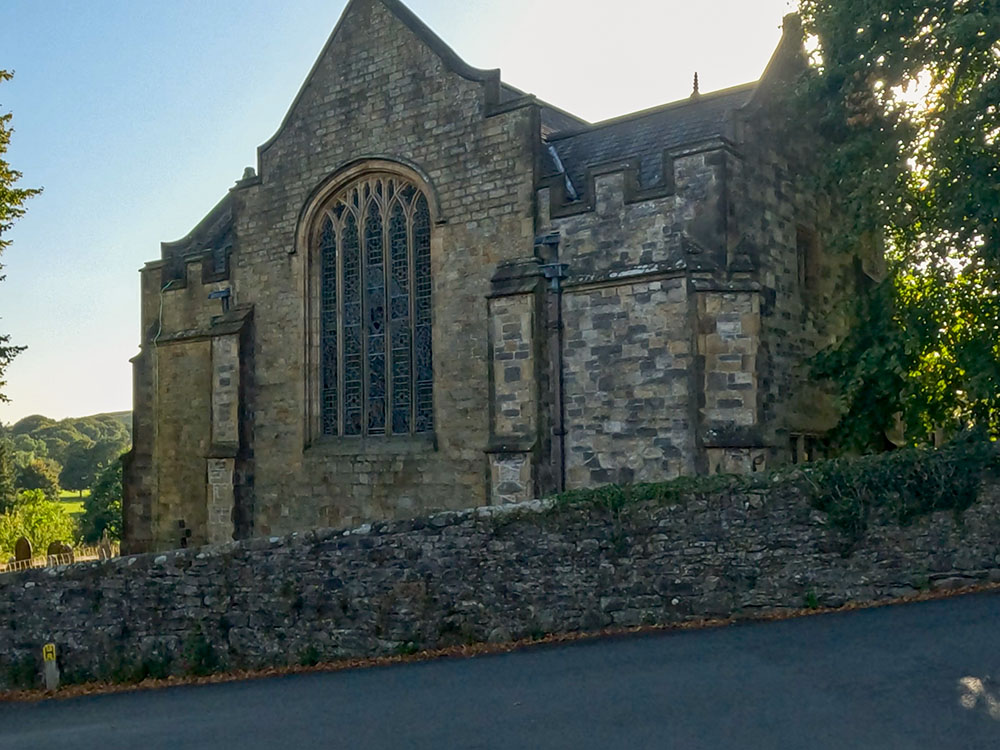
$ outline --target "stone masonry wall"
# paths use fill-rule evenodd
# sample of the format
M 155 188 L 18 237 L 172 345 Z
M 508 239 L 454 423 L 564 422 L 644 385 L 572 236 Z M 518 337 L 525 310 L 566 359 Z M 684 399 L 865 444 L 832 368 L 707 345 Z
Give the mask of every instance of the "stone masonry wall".
M 566 415 L 566 484 L 570 489 L 611 482 L 649 481 L 703 470 L 698 439 L 700 400 L 709 384 L 699 381 L 698 312 L 689 282 L 692 272 L 725 266 L 725 249 L 715 213 L 723 195 L 723 162 L 718 144 L 673 155 L 669 192 L 661 197 L 626 203 L 626 166 L 606 165 L 593 181 L 593 210 L 562 217 L 550 215 L 549 190 L 539 192 L 540 227 L 560 233 L 559 261 L 568 265 L 564 297 L 564 392 Z
M 538 453 L 539 415 L 540 398 L 538 376 L 539 359 L 536 332 L 538 325 L 536 309 L 538 297 L 534 290 L 489 300 L 492 400 L 491 421 L 493 449 L 490 454 L 490 502 L 496 504 L 527 501 L 539 494 L 535 457 Z
M 567 487 L 576 488 L 616 482 L 651 481 L 694 471 L 693 347 L 686 279 L 681 278 L 636 281 L 630 284 L 571 289 L 564 295 L 565 347 L 565 384 Z
M 494 388 L 493 430 L 496 435 L 525 436 L 534 434 L 537 429 L 536 423 L 539 396 L 534 373 L 537 364 L 534 359 L 534 333 L 536 326 L 534 315 L 535 298 L 533 294 L 520 294 L 490 301 L 490 317 Z
M 927 587 L 946 587 L 1000 578 L 1000 494 L 994 486 L 958 520 L 949 512 L 919 519 L 910 526 L 874 526 L 854 548 L 845 552 L 844 539 L 795 492 L 693 496 L 674 506 L 638 504 L 615 514 L 599 505 L 548 510 L 540 503 L 452 512 L 416 520 L 385 522 L 348 531 L 328 530 L 18 573 L 0 577 L 0 681 L 31 667 L 45 642 L 56 642 L 64 677 L 78 681 L 142 662 L 178 672 L 195 656 L 217 658 L 220 667 L 248 667 L 399 653 L 403 650 L 622 626 L 677 622 L 710 616 L 742 616 L 817 603 L 869 602 L 910 594 Z
M 838 229 L 835 210 L 828 200 L 820 200 L 810 189 L 809 172 L 812 153 L 801 143 L 787 142 L 761 112 L 748 121 L 743 162 L 735 164 L 732 195 L 747 238 L 756 250 L 765 302 L 761 314 L 759 369 L 759 390 L 766 444 L 773 446 L 776 459 L 787 460 L 790 438 L 796 434 L 824 435 L 839 420 L 834 398 L 809 376 L 809 360 L 816 351 L 830 344 L 846 330 L 845 301 L 851 299 L 858 282 L 850 252 L 832 250 Z
M 706 465 L 701 468 L 709 473 L 744 473 L 765 469 L 766 455 L 756 434 L 761 429 L 758 401 L 760 326 L 760 296 L 754 292 L 706 292 L 697 294 L 698 324 L 698 351 L 703 373 L 701 413 L 706 460 Z
M 485 83 L 463 77 L 382 2 L 352 3 L 277 135 L 260 149 L 260 183 L 236 191 L 238 252 L 233 257 L 238 302 L 253 305 L 257 335 L 254 434 L 268 449 L 255 451 L 254 500 L 255 534 L 279 534 L 320 526 L 351 525 L 375 518 L 402 518 L 434 510 L 485 505 L 489 427 L 488 325 L 485 299 L 497 262 L 530 255 L 534 233 L 531 198 L 534 181 L 534 108 L 525 106 L 494 115 L 489 108 Z M 375 158 L 407 164 L 426 186 L 433 213 L 431 255 L 435 432 L 412 439 L 312 439 L 307 430 L 307 396 L 303 388 L 307 274 L 308 250 L 295 244 L 299 217 L 316 188 L 357 160 Z
M 158 494 L 152 518 L 155 537 L 166 542 L 165 546 L 178 547 L 185 545 L 198 546 L 208 543 L 208 512 L 204 494 L 192 490 L 206 486 L 206 465 L 203 456 L 208 454 L 211 446 L 212 388 L 211 342 L 206 339 L 160 346 L 156 348 L 158 389 L 156 403 L 159 412 L 165 416 L 157 426 L 155 462 Z
M 207 294 L 226 287 L 233 309 L 252 310 L 254 325 L 252 386 L 244 389 L 252 403 L 226 403 L 246 432 L 236 449 L 253 452 L 253 471 L 238 488 L 244 501 L 230 500 L 226 482 L 205 486 L 209 470 L 220 480 L 230 469 L 211 464 L 221 452 L 195 443 L 173 443 L 168 450 L 185 452 L 202 463 L 198 477 L 159 471 L 156 485 L 141 497 L 144 505 L 155 506 L 177 494 L 195 498 L 213 520 L 213 539 L 225 534 L 226 504 L 246 516 L 235 533 L 267 535 L 486 504 L 490 426 L 488 322 L 485 300 L 494 269 L 500 262 L 531 255 L 534 235 L 533 198 L 537 108 L 528 99 L 499 107 L 486 74 L 466 69 L 426 39 L 394 4 L 369 0 L 351 3 L 276 135 L 259 149 L 258 176 L 241 180 L 228 197 L 233 219 L 233 249 L 226 281 L 204 285 L 201 261 L 186 264 L 187 284 L 159 288 L 162 262 L 149 265 L 144 275 L 144 332 L 161 330 L 162 339 L 191 329 L 208 330 L 221 305 Z M 434 433 L 393 439 L 326 439 L 311 432 L 310 394 L 317 390 L 318 368 L 308 357 L 315 331 L 309 328 L 310 293 L 316 277 L 299 223 L 324 185 L 361 165 L 399 164 L 426 193 L 432 210 L 431 258 L 434 382 Z M 141 528 L 147 514 L 129 509 L 136 549 L 166 549 L 178 545 L 175 533 Z M 151 422 L 147 440 L 162 443 L 179 417 L 146 401 L 136 403 L 140 420 Z M 152 458 L 136 453 L 132 484 L 141 485 Z M 207 398 L 203 381 L 189 380 L 185 396 L 193 403 Z M 147 356 L 142 363 L 155 370 L 159 362 Z M 252 441 L 268 446 L 266 451 L 253 449 Z M 205 492 L 214 507 L 205 510 Z
M 141 271 L 141 319 L 142 353 L 134 359 L 133 449 L 128 458 L 125 479 L 129 501 L 124 508 L 125 548 L 178 547 L 188 529 L 195 536 L 187 541 L 198 545 L 209 540 L 204 527 L 206 508 L 191 488 L 205 486 L 205 458 L 213 441 L 206 422 L 213 420 L 213 347 L 209 339 L 212 320 L 221 310 L 219 302 L 208 295 L 230 286 L 226 280 L 202 284 L 203 266 L 201 258 L 192 258 L 181 267 L 182 277 L 163 283 L 164 260 L 149 264 Z M 169 442 L 183 434 L 187 443 Z M 178 520 L 185 520 L 186 529 L 178 529 Z M 215 408 L 217 417 L 224 414 Z

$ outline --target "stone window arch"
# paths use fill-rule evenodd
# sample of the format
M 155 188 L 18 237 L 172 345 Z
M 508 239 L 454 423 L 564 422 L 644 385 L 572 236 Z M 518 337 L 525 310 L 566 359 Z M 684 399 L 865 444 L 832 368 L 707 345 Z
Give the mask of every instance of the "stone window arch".
M 413 435 L 433 432 L 433 375 L 431 281 L 431 205 L 416 180 L 395 172 L 375 171 L 359 175 L 328 194 L 314 218 L 310 240 L 316 353 L 314 365 L 315 435 L 321 437 L 384 437 Z

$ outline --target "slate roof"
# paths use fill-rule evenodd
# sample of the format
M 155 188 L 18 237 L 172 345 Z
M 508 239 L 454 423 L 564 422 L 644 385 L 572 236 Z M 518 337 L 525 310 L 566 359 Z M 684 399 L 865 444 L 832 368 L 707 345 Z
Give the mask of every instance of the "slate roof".
M 750 101 L 757 84 L 751 83 L 668 104 L 588 126 L 549 133 L 546 144 L 551 145 L 578 194 L 586 190 L 587 167 L 605 162 L 638 157 L 640 161 L 640 187 L 649 187 L 658 183 L 662 176 L 662 156 L 664 151 L 726 134 L 731 114 Z M 543 173 L 556 174 L 560 172 L 555 159 L 548 153 L 543 159 Z

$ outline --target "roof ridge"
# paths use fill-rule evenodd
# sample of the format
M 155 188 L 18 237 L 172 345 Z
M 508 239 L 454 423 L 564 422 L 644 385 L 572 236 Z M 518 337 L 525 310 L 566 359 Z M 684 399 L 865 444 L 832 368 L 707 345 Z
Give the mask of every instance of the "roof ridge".
M 695 98 L 690 97 L 674 101 L 603 120 L 581 129 L 561 132 L 552 136 L 549 141 L 557 141 L 587 133 L 606 127 L 680 108 L 703 105 L 727 96 L 743 92 L 752 92 L 758 85 L 760 81 L 754 81 L 702 94 Z

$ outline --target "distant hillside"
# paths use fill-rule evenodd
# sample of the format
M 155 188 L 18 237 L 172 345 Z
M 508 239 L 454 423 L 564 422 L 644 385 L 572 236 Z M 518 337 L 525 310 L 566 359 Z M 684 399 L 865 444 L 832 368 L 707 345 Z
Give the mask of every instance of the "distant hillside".
M 65 489 L 81 491 L 89 487 L 103 467 L 110 465 L 131 446 L 131 411 L 122 411 L 58 420 L 36 414 L 25 417 L 12 425 L 0 427 L 0 435 L 9 449 L 15 471 L 21 478 L 15 480 L 20 488 L 33 489 L 37 482 L 32 477 L 39 472 L 58 477 L 58 485 Z
M 95 418 L 100 417 L 110 417 L 121 423 L 131 432 L 132 428 L 132 411 L 128 410 L 129 411 L 122 411 L 90 415 Z M 88 417 L 84 417 L 85 420 Z
M 0 430 L 4 427 L 13 434 L 24 434 L 29 433 L 42 426 L 50 426 L 59 423 L 69 423 L 112 420 L 124 426 L 131 435 L 132 427 L 132 411 L 128 410 L 95 414 L 58 420 L 38 414 L 29 415 L 12 424 L 0 425 Z

